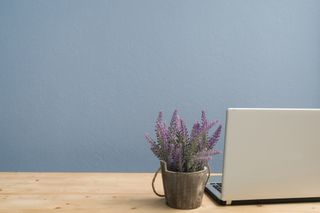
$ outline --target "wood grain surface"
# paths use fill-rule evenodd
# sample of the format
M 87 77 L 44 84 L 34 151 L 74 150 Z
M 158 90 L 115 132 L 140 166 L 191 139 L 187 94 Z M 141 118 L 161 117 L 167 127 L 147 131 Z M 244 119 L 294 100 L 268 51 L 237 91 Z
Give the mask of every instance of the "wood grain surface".
M 0 213 L 26 213 L 59 212 L 82 213 L 86 212 L 90 213 L 115 212 L 150 212 L 154 213 L 161 212 L 179 212 L 183 211 L 194 212 L 226 213 L 231 212 L 242 213 L 260 212 L 303 213 L 316 212 L 320 213 L 320 203 L 279 204 L 271 205 L 228 206 L 217 206 L 209 197 L 205 195 L 201 207 L 194 210 L 179 210 L 168 207 L 164 202 L 164 198 L 160 198 L 153 194 L 151 187 L 152 173 L 6 173 L 2 172 L 0 175 Z M 163 193 L 160 175 L 156 184 L 157 190 Z

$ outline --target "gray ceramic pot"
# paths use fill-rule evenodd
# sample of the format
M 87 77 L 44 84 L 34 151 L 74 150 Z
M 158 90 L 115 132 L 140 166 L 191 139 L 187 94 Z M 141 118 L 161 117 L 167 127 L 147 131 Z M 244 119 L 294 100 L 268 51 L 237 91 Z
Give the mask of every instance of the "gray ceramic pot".
M 203 170 L 195 172 L 173 172 L 167 170 L 166 162 L 160 160 L 160 169 L 156 172 L 152 182 L 152 186 L 155 193 L 156 194 L 161 197 L 165 197 L 167 205 L 174 208 L 181 209 L 193 209 L 197 208 L 201 206 L 204 190 L 206 184 L 210 175 L 209 169 L 206 166 Z M 156 178 L 157 174 L 161 169 L 164 190 L 165 194 L 163 195 L 157 193 L 154 187 L 154 182 Z

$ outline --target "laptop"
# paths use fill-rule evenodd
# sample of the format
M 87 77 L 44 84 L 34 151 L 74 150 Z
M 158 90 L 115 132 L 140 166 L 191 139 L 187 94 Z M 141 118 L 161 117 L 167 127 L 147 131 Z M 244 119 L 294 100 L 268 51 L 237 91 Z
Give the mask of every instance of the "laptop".
M 230 108 L 227 110 L 223 169 L 221 176 L 211 176 L 206 186 L 205 192 L 221 205 L 254 204 L 292 202 L 320 201 L 320 109 L 305 109 L 243 108 Z

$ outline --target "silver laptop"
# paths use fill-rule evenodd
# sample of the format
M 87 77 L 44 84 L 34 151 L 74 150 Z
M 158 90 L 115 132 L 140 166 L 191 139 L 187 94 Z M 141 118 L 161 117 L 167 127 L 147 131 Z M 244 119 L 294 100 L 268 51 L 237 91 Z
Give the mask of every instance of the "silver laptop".
M 221 205 L 291 202 L 312 201 L 320 201 L 320 109 L 259 109 L 237 108 L 231 108 L 227 110 L 223 171 L 221 177 L 211 177 L 206 187 L 206 192 Z

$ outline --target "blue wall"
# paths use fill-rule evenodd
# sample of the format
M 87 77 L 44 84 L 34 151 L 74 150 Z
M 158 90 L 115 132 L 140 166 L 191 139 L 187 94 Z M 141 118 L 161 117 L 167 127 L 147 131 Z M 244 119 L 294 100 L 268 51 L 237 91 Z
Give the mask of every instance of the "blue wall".
M 202 109 L 206 110 L 210 119 L 218 118 L 224 122 L 226 107 L 320 107 L 320 0 L 252 0 L 230 1 L 219 0 L 191 1 L 186 0 L 170 1 L 131 0 L 119 1 L 63 1 L 23 1 L 1 0 L 0 5 L 0 171 L 154 171 L 158 166 L 158 162 L 152 155 L 144 138 L 144 132 L 153 133 L 153 126 L 158 110 L 164 110 L 168 122 L 173 111 L 177 107 L 190 126 L 199 117 Z M 218 156 L 214 166 L 218 172 L 221 168 L 221 156 Z M 222 140 L 218 147 L 223 148 Z

